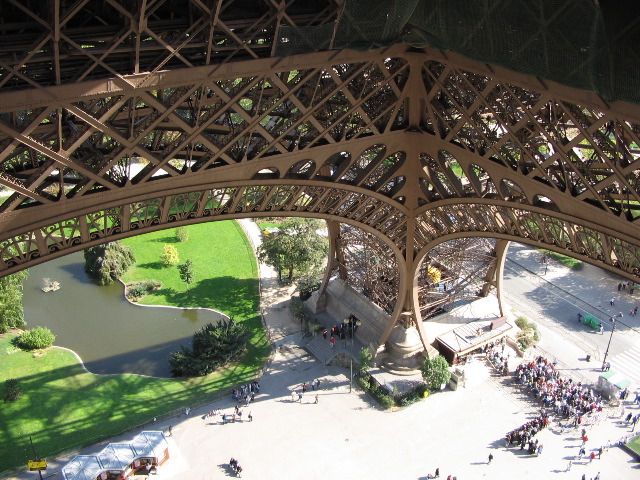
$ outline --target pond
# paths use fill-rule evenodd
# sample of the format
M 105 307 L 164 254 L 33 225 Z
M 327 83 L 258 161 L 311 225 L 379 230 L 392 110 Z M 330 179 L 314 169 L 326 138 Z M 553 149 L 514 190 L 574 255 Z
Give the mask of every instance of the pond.
M 192 334 L 208 323 L 215 323 L 224 316 L 214 311 L 202 309 L 179 309 L 167 307 L 143 307 L 130 303 L 124 298 L 123 287 L 119 282 L 108 286 L 99 286 L 89 279 L 84 271 L 84 253 L 78 252 L 31 268 L 29 277 L 24 284 L 24 301 L 25 319 L 29 328 L 40 326 L 48 327 L 56 336 L 55 345 L 68 348 L 76 352 L 90 372 L 98 374 L 122 374 L 127 373 L 163 377 L 171 377 L 168 362 L 170 353 L 178 349 L 180 345 L 190 346 Z M 45 277 L 62 285 L 58 291 L 42 292 Z

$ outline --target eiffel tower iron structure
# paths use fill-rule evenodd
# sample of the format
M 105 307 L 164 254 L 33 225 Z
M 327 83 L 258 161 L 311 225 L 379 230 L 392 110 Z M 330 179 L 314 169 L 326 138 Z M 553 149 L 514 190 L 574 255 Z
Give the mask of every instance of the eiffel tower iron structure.
M 377 343 L 384 344 L 394 328 L 415 328 L 425 349 L 433 340 L 425 336 L 421 320 L 443 302 L 429 269 L 474 280 L 479 295 L 496 287 L 499 298 L 507 242 L 515 241 L 568 255 L 636 281 L 640 275 L 640 108 L 630 92 L 640 91 L 640 74 L 626 72 L 627 89 L 616 95 L 568 70 L 584 52 L 565 49 L 555 63 L 567 62 L 567 71 L 544 77 L 526 66 L 475 58 L 466 50 L 482 29 L 482 21 L 466 25 L 465 36 L 444 48 L 434 41 L 416 41 L 416 9 L 429 3 L 443 9 L 443 2 L 417 2 L 411 16 L 384 28 L 380 19 L 398 18 L 398 2 L 243 0 L 0 0 L 0 194 L 0 275 L 6 275 L 87 247 L 160 229 L 214 220 L 282 216 L 314 217 L 327 220 L 331 249 L 323 287 L 336 275 L 388 313 L 389 323 Z M 499 39 L 501 49 L 538 51 L 553 20 L 552 14 L 530 45 L 508 28 Z M 595 1 L 555 2 L 556 6 L 575 4 L 607 21 Z M 551 61 L 542 50 L 536 65 Z M 637 33 L 639 23 L 631 16 L 631 33 Z M 507 2 L 497 0 L 491 8 L 506 8 Z

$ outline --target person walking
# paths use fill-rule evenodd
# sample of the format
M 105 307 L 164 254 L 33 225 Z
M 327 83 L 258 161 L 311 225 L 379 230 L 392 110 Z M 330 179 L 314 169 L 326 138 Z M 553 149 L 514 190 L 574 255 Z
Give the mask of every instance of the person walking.
M 592 451 L 589 456 L 590 460 L 589 463 L 593 463 L 592 462 L 595 458 L 595 452 Z
M 492 464 L 491 463 L 494 457 L 493 456 L 491 452 L 488 457 L 488 464 Z
M 319 398 L 317 393 L 315 396 L 315 399 L 314 404 L 318 404 Z
M 610 306 L 614 306 L 615 304 L 615 298 L 611 298 L 610 301 Z
M 330 343 L 330 348 L 332 348 L 333 350 L 336 341 L 334 337 L 332 336 L 329 341 Z
M 172 426 L 170 425 L 168 429 L 169 435 L 170 436 L 172 436 Z
M 565 471 L 565 472 L 569 472 L 571 469 L 572 465 L 572 461 L 570 459 L 567 466 L 567 467 Z
M 250 410 L 248 414 L 248 418 L 251 423 L 253 419 L 252 411 Z

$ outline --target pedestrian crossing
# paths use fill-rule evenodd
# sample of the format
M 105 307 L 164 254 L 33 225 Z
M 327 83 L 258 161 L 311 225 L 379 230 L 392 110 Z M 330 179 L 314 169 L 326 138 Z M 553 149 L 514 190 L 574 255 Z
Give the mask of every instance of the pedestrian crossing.
M 619 354 L 610 357 L 611 369 L 624 375 L 632 382 L 632 386 L 638 388 L 640 387 L 640 345 L 629 349 Z

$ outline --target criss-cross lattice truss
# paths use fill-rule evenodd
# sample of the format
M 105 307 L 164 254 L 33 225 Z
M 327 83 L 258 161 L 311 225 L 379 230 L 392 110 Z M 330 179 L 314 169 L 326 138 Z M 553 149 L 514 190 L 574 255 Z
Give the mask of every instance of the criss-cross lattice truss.
M 307 2 L 258 1 L 250 16 L 240 8 L 245 2 L 155 1 L 132 2 L 136 10 L 116 0 L 65 2 L 30 2 L 2 1 L 6 45 L 0 48 L 0 272 L 4 275 L 95 244 L 171 226 L 230 218 L 269 216 L 311 216 L 344 225 L 333 229 L 331 265 L 391 315 L 391 326 L 408 311 L 415 322 L 442 304 L 441 293 L 428 278 L 429 266 L 458 274 L 440 284 L 460 290 L 487 290 L 477 283 L 479 278 L 497 287 L 505 241 L 514 240 L 567 254 L 634 279 L 640 276 L 640 107 L 622 102 L 607 104 L 598 95 L 468 60 L 453 53 L 399 44 L 367 51 L 329 50 L 278 58 L 276 41 L 290 27 L 326 29 L 330 40 L 343 2 L 304 6 Z M 188 5 L 170 22 L 167 12 L 179 3 Z M 29 26 L 16 22 L 23 15 Z

